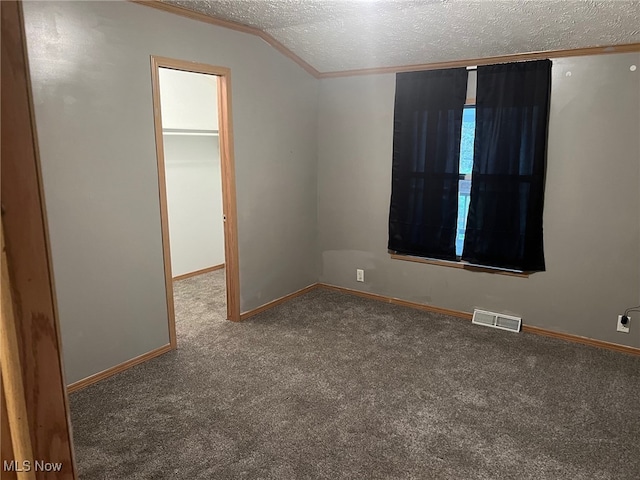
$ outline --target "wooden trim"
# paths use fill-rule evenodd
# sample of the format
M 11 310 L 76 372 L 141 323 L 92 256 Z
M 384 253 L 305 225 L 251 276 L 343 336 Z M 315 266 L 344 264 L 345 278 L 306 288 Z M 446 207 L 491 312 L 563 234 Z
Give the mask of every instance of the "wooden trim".
M 289 301 L 296 297 L 303 295 L 317 288 L 319 284 L 313 284 L 308 286 L 289 294 L 272 301 L 254 309 L 241 314 L 241 321 L 251 317 L 270 309 Z
M 463 261 L 457 262 L 433 259 L 430 259 L 393 253 L 389 255 L 392 259 L 439 266 L 461 269 L 477 272 L 504 275 L 523 278 L 528 278 L 531 273 L 525 272 L 517 272 L 474 265 Z
M 130 2 L 142 5 L 178 15 L 213 25 L 257 36 L 259 37 L 281 53 L 296 63 L 315 78 L 320 78 L 320 72 L 267 33 L 257 28 L 245 25 L 235 22 L 221 19 L 174 5 L 155 0 L 129 0 Z
M 236 192 L 232 110 L 231 105 L 231 72 L 229 68 L 208 65 L 201 63 L 156 56 L 151 56 L 152 84 L 153 105 L 160 204 L 163 252 L 165 272 L 165 284 L 169 317 L 170 344 L 176 349 L 175 315 L 173 301 L 173 280 L 171 272 L 171 264 L 165 170 L 159 82 L 159 68 L 166 68 L 196 73 L 215 75 L 218 80 L 218 113 L 223 205 L 227 304 L 227 319 L 234 321 L 240 321 L 240 295 Z
M 551 59 L 568 57 L 609 54 L 640 52 L 640 43 L 592 47 L 531 52 L 482 58 L 420 64 L 358 69 L 320 73 L 319 79 L 342 77 L 394 73 L 474 66 L 501 63 L 536 60 L 551 58 Z
M 554 331 L 539 327 L 522 324 L 522 332 L 551 337 L 571 342 L 597 347 L 633 355 L 640 355 L 640 348 L 632 347 L 613 343 L 576 335 Z
M 320 283 L 316 285 L 318 287 L 375 300 L 408 307 L 420 310 L 446 314 L 452 316 L 468 320 L 472 319 L 473 315 L 472 313 L 432 306 L 377 294 L 370 293 L 337 286 Z M 570 342 L 582 344 L 634 355 L 640 355 L 640 348 L 632 347 L 570 334 L 555 331 L 533 326 L 522 324 L 522 331 L 528 333 L 561 339 Z
M 160 100 L 159 72 L 155 57 L 151 56 L 152 83 L 153 109 L 158 178 L 160 212 L 161 216 L 161 228 L 165 282 L 166 302 L 168 318 L 169 341 L 172 349 L 177 348 L 177 339 L 175 323 L 175 312 L 171 266 L 171 257 L 169 239 L 169 229 L 167 195 L 166 184 L 166 172 L 164 158 L 164 140 L 162 132 L 161 104 Z
M 393 297 L 341 287 L 323 283 L 319 283 L 317 287 L 344 293 L 387 303 L 413 308 L 419 310 L 444 314 L 469 320 L 472 318 L 472 314 L 465 312 L 409 301 Z
M 267 33 L 259 30 L 258 36 L 260 37 L 270 45 L 284 55 L 300 66 L 308 73 L 315 78 L 318 79 L 320 78 L 320 72 L 277 40 Z
M 242 320 L 258 314 L 318 288 L 329 290 L 391 304 L 412 308 L 418 310 L 444 314 L 470 321 L 474 317 L 472 313 L 409 301 L 393 297 L 322 283 L 317 283 L 277 299 L 253 310 L 246 312 L 241 315 Z M 523 332 L 552 337 L 571 342 L 583 344 L 629 354 L 640 355 L 640 348 L 632 347 L 560 332 L 523 324 L 522 328 Z
M 308 63 L 270 35 L 260 29 L 197 12 L 175 5 L 156 0 L 128 0 L 131 2 L 189 18 L 195 20 L 238 31 L 260 37 L 277 50 L 292 60 L 314 77 L 319 79 L 404 72 L 473 66 L 551 58 L 557 58 L 606 54 L 636 52 L 640 51 L 640 43 L 551 50 L 504 55 L 481 58 L 408 65 L 404 65 L 346 70 L 321 73 Z
M 61 472 L 37 472 L 37 479 L 76 479 L 76 473 L 61 350 L 62 346 L 56 304 L 42 183 L 24 30 L 21 2 L 6 1 L 0 3 L 2 20 L 1 29 L 1 111 L 1 197 L 6 259 L 13 303 L 16 333 L 27 418 L 34 459 L 63 464 Z
M 240 290 L 239 267 L 237 201 L 235 171 L 235 161 L 233 127 L 231 79 L 231 73 L 229 69 L 225 69 L 224 74 L 218 75 L 219 142 L 220 148 L 223 202 L 226 276 L 227 310 L 227 318 L 232 321 L 240 321 Z
M 13 451 L 9 422 L 4 419 L 8 419 L 8 415 L 5 397 L 5 392 L 0 380 L 0 401 L 1 405 L 0 416 L 0 461 L 3 466 L 5 461 L 11 461 L 16 458 Z M 17 472 L 11 471 L 3 471 L 1 476 L 2 480 L 17 480 Z
M 275 300 L 255 309 L 242 314 L 242 320 L 258 314 L 313 290 L 320 288 L 391 304 L 412 308 L 418 310 L 443 314 L 471 321 L 474 314 L 467 312 L 439 307 L 368 292 L 322 283 L 317 283 Z M 555 331 L 533 326 L 523 325 L 522 331 L 528 333 L 556 338 L 568 341 L 634 355 L 640 355 L 640 348 L 632 347 L 570 334 Z
M 171 58 L 154 55 L 151 56 L 153 62 L 159 67 L 189 72 L 207 74 L 217 76 L 225 76 L 230 75 L 230 69 L 226 67 L 215 66 L 199 62 Z M 221 129 L 222 125 L 219 125 L 219 134 Z
M 31 463 L 34 459 L 29 429 L 29 417 L 27 412 L 22 374 L 24 370 L 21 366 L 15 315 L 13 309 L 13 302 L 11 297 L 9 272 L 8 272 L 3 229 L 0 224 L 0 235 L 2 239 L 1 280 L 1 306 L 0 329 L 0 361 L 2 381 L 3 404 L 6 400 L 7 421 L 9 425 L 10 439 L 14 458 L 6 460 L 16 460 L 20 466 L 26 461 Z M 35 472 L 23 472 L 18 478 L 28 480 L 35 480 Z
M 222 269 L 225 267 L 225 263 L 213 266 L 184 274 L 174 277 L 173 276 L 173 281 L 177 281 L 182 280 L 196 276 L 208 273 Z
M 170 344 L 168 344 L 163 346 L 129 360 L 120 364 L 97 373 L 71 384 L 67 388 L 69 393 L 74 392 L 124 371 L 132 367 L 174 350 L 174 347 Z

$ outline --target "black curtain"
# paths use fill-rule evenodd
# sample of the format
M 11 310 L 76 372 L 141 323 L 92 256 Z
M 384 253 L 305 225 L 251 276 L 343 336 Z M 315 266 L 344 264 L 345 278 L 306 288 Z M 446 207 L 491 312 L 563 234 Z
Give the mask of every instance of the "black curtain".
M 479 66 L 477 73 L 476 120 L 473 173 L 468 217 L 462 258 L 470 263 L 526 271 L 545 271 L 542 225 L 549 107 L 551 80 L 551 60 L 483 66 Z
M 465 68 L 444 70 L 400 73 L 396 76 L 392 178 L 392 190 L 389 219 L 389 249 L 396 252 L 434 258 L 456 260 L 455 247 L 458 193 L 460 141 L 463 111 L 467 86 L 467 72 Z

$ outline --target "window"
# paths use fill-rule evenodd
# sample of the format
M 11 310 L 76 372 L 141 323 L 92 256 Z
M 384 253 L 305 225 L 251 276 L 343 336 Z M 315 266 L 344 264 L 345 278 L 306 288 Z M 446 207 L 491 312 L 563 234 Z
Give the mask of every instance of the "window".
M 396 253 L 435 259 L 459 261 L 478 266 L 525 272 L 545 270 L 542 220 L 546 159 L 547 125 L 550 95 L 551 61 L 541 61 L 479 66 L 477 73 L 476 105 L 466 105 L 468 73 L 466 69 L 398 73 L 396 77 L 392 187 L 389 220 L 389 250 Z
M 475 130 L 475 105 L 465 105 L 463 112 L 460 149 L 459 171 L 458 194 L 458 209 L 456 239 L 456 256 L 461 258 L 464 244 L 465 232 L 469 208 L 472 177 L 474 148 Z

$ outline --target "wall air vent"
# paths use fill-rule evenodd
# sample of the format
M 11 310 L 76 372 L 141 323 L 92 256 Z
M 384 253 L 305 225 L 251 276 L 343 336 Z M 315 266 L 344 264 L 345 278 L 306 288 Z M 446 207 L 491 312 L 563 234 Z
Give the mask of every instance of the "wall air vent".
M 473 314 L 472 323 L 491 327 L 514 332 L 519 332 L 521 328 L 521 318 L 483 310 L 475 309 Z

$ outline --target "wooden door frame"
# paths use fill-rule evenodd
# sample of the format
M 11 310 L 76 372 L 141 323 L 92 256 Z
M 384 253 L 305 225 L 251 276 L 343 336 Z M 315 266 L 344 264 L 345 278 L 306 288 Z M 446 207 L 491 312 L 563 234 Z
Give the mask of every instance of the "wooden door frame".
M 176 349 L 175 314 L 173 300 L 173 280 L 171 266 L 168 211 L 163 138 L 159 78 L 159 69 L 164 68 L 202 74 L 215 75 L 217 79 L 218 115 L 223 206 L 227 308 L 227 320 L 240 321 L 240 295 L 236 197 L 231 98 L 231 72 L 228 68 L 152 55 L 151 59 L 153 106 L 160 205 L 165 282 L 169 320 L 170 345 Z
M 2 417 L 1 460 L 29 461 L 32 467 L 30 472 L 7 471 L 0 474 L 1 478 L 23 478 L 72 480 L 76 478 L 68 399 L 61 350 L 62 346 L 53 277 L 32 96 L 21 2 L 3 0 L 0 4 L 1 16 L 2 73 L 1 84 L 1 193 L 3 233 L 2 272 L 2 314 L 0 321 L 2 336 Z M 34 460 L 62 463 L 61 472 L 34 471 Z M 5 415 L 11 420 L 6 424 Z

